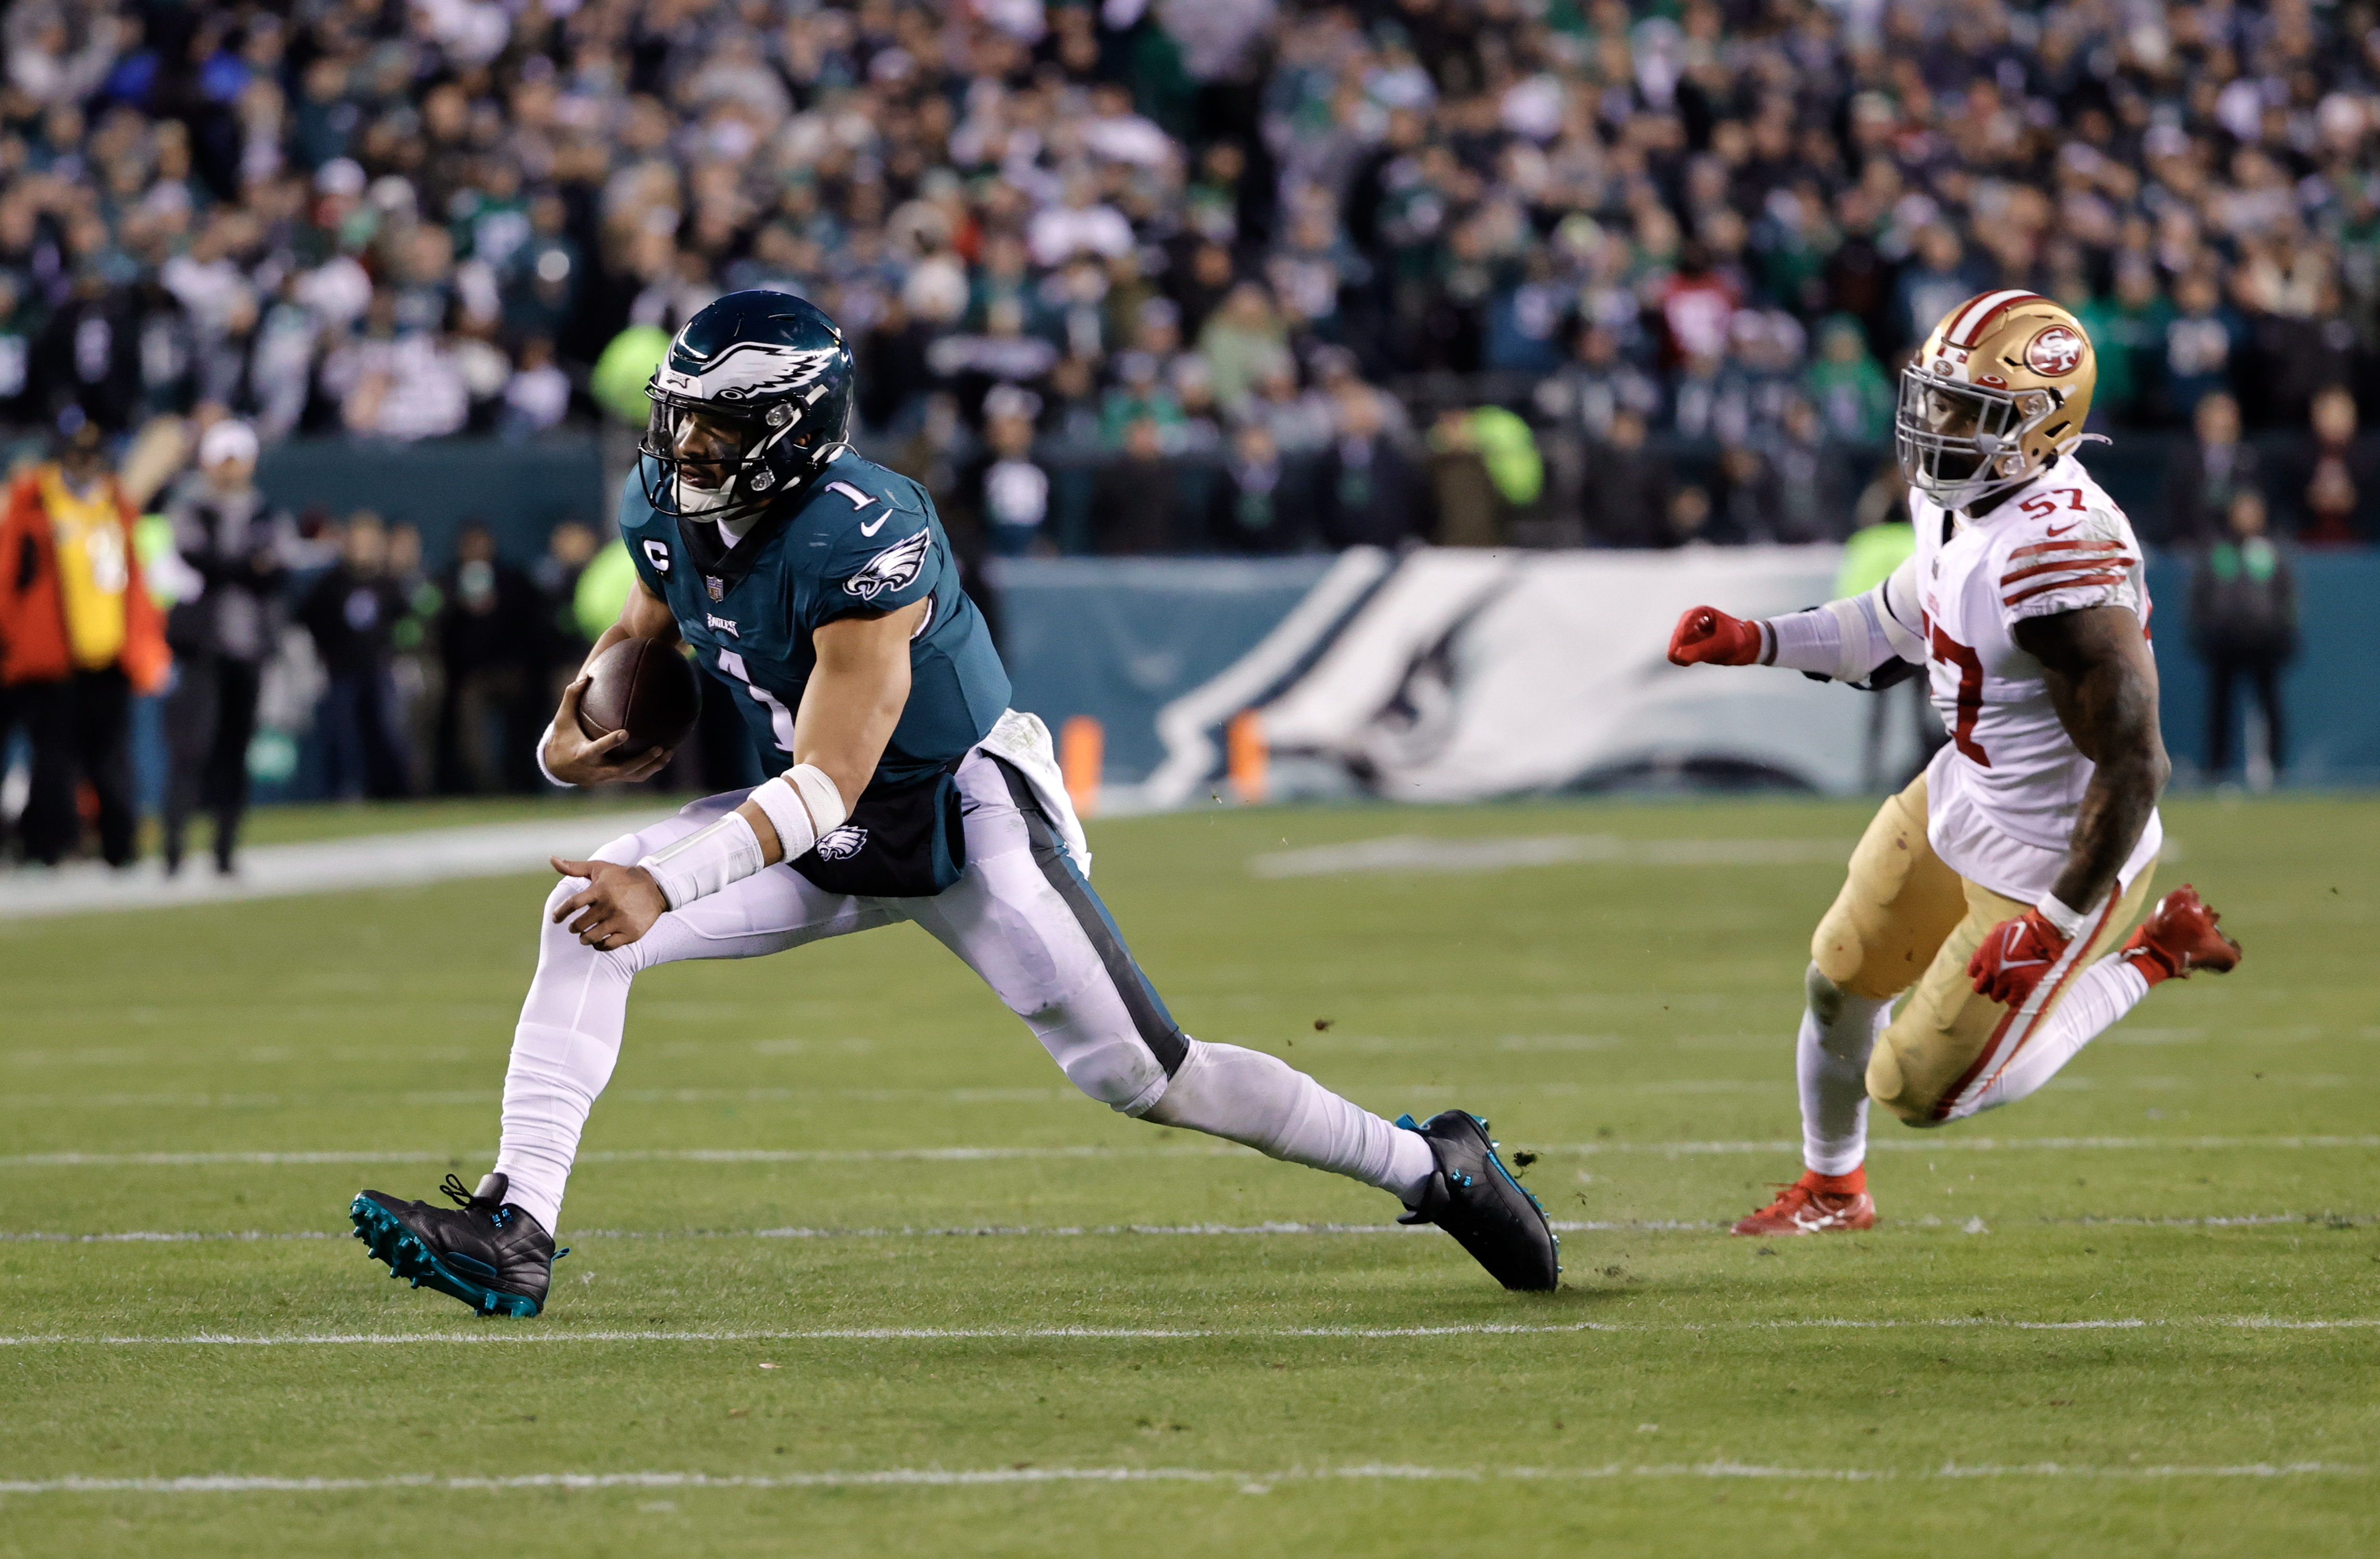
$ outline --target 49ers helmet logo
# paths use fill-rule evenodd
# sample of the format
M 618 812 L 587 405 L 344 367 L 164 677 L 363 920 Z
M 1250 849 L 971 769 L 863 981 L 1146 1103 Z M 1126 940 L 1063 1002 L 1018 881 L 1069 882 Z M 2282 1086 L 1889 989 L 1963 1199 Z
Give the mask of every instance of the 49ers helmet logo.
M 2061 377 L 2073 372 L 2082 361 L 2086 344 L 2075 331 L 2062 324 L 2053 324 L 2037 333 L 2025 348 L 2024 358 L 2026 364 L 2036 372 L 2046 377 Z

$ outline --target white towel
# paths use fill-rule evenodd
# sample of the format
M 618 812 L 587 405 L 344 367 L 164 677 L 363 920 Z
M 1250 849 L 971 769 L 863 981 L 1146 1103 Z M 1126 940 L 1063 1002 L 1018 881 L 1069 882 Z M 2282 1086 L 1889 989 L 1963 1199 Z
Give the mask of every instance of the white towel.
M 1026 777 L 1047 815 L 1056 826 L 1081 872 L 1089 877 L 1092 859 L 1083 829 L 1069 798 L 1048 727 L 1037 715 L 1010 709 L 1005 712 L 978 748 L 1013 764 Z

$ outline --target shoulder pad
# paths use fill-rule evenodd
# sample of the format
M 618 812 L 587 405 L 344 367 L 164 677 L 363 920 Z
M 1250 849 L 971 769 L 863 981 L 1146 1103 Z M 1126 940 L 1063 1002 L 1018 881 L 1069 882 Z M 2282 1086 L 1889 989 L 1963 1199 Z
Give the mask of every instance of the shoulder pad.
M 2019 503 L 2018 523 L 2008 527 L 2001 536 L 1997 584 L 2003 609 L 2018 617 L 2112 602 L 2129 603 L 2129 572 L 2140 563 L 2140 551 L 2122 511 L 2095 489 L 2058 488 L 2035 492 Z
M 832 526 L 847 514 L 871 519 L 889 507 L 922 514 L 921 492 L 914 481 L 897 472 L 852 454 L 830 461 L 816 478 L 809 506 L 814 517 Z

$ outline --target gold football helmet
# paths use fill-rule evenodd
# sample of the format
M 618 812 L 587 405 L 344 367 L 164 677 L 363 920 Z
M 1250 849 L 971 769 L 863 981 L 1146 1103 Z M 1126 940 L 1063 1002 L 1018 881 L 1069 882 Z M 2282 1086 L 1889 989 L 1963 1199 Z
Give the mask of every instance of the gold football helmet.
M 1961 509 L 2030 480 L 2080 442 L 2096 382 L 2095 351 L 2076 316 L 2052 300 L 2020 288 L 1981 293 L 1949 311 L 1903 371 L 1896 421 L 1896 447 L 1900 467 L 1912 486 L 1947 508 Z

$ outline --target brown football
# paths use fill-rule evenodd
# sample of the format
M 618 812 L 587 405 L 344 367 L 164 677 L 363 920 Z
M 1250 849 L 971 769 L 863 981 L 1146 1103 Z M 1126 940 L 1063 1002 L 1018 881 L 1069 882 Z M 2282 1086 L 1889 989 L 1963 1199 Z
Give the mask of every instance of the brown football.
M 700 695 L 693 667 L 676 648 L 653 639 L 627 639 L 610 646 L 588 669 L 592 680 L 583 694 L 578 714 L 579 729 L 592 740 L 624 728 L 630 734 L 629 749 L 674 749 L 686 739 L 697 722 Z

